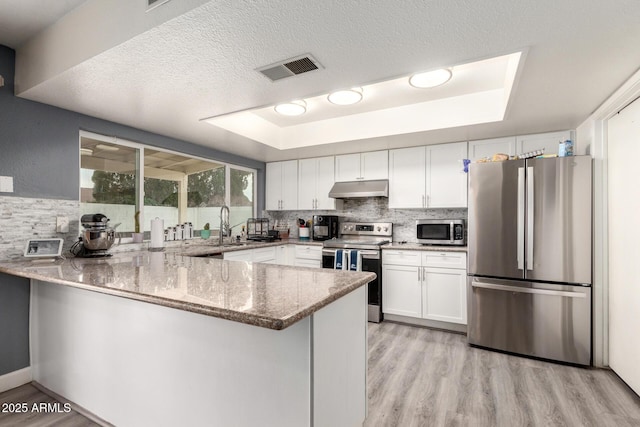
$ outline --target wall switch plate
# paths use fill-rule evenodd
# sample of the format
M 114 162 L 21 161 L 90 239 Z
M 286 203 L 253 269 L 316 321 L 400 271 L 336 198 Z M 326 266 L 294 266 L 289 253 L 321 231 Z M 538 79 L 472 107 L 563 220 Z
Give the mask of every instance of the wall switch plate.
M 56 232 L 59 233 L 68 233 L 69 231 L 69 218 L 67 217 L 60 216 L 56 217 Z
M 13 177 L 9 176 L 0 176 L 0 192 L 3 193 L 12 193 L 14 192 L 13 185 Z

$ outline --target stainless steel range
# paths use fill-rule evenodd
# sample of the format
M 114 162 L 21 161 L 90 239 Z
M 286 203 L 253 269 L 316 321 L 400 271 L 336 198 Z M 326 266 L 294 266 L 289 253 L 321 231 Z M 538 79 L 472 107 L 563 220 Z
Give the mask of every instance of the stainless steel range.
M 382 320 L 382 281 L 381 246 L 392 241 L 392 223 L 384 222 L 344 222 L 339 225 L 340 238 L 323 241 L 322 268 L 334 268 L 336 250 L 357 250 L 362 259 L 361 270 L 376 273 L 376 279 L 368 284 L 368 321 L 377 323 Z

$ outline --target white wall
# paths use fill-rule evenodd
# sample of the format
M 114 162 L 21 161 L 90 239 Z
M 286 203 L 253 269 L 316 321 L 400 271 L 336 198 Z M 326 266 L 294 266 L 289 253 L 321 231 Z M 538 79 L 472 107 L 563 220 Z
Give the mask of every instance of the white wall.
M 608 121 L 608 195 L 609 269 L 609 363 L 612 369 L 632 388 L 640 395 L 640 371 L 637 365 L 640 360 L 640 345 L 637 340 L 640 327 L 640 278 L 637 273 L 637 264 L 640 259 L 640 231 L 637 226 L 640 209 L 640 189 L 638 191 L 637 162 L 640 157 L 640 100 L 637 100 Z

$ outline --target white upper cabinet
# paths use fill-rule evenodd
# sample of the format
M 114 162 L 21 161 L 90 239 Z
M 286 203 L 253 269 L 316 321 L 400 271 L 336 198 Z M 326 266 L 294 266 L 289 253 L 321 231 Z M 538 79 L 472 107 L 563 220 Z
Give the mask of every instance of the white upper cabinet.
M 545 148 L 544 154 L 558 154 L 559 143 L 568 139 L 572 139 L 573 140 L 571 131 L 562 131 L 558 132 L 554 132 L 539 134 L 525 135 L 516 137 L 516 155 Z
M 467 158 L 467 142 L 436 145 L 426 147 L 426 192 L 427 198 L 425 207 L 430 208 L 442 208 L 463 207 L 467 207 L 467 175 L 463 170 L 463 159 Z
M 331 210 L 336 209 L 336 200 L 327 196 L 335 182 L 334 175 L 334 157 L 322 157 L 320 158 L 303 159 L 298 161 L 298 209 L 303 210 L 311 210 L 320 209 Z
M 399 149 L 389 151 L 389 208 L 424 208 L 426 199 L 425 189 L 426 175 L 426 151 L 425 147 L 415 147 L 411 148 Z
M 298 160 L 268 163 L 266 164 L 266 197 L 265 204 L 266 210 L 294 210 L 298 208 L 297 204 L 298 190 Z
M 348 181 L 388 179 L 388 150 L 380 151 L 336 156 L 335 161 L 335 181 L 338 182 Z
M 389 150 L 389 208 L 434 208 L 467 207 L 467 176 L 463 171 L 463 160 L 467 155 L 467 142 L 454 143 L 394 150 Z
M 483 158 L 491 158 L 493 155 L 498 153 L 505 154 L 512 156 L 516 154 L 516 136 L 500 138 L 472 141 L 470 141 L 468 147 L 469 155 L 469 159 L 474 162 Z

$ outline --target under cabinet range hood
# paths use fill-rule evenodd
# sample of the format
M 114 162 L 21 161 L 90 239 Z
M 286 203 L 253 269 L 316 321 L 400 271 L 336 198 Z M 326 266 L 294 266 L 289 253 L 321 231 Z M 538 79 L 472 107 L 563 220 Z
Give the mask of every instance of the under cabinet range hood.
M 388 180 L 372 180 L 368 181 L 360 181 L 336 182 L 329 192 L 329 197 L 341 199 L 348 198 L 379 197 L 388 197 L 388 189 L 389 185 Z

